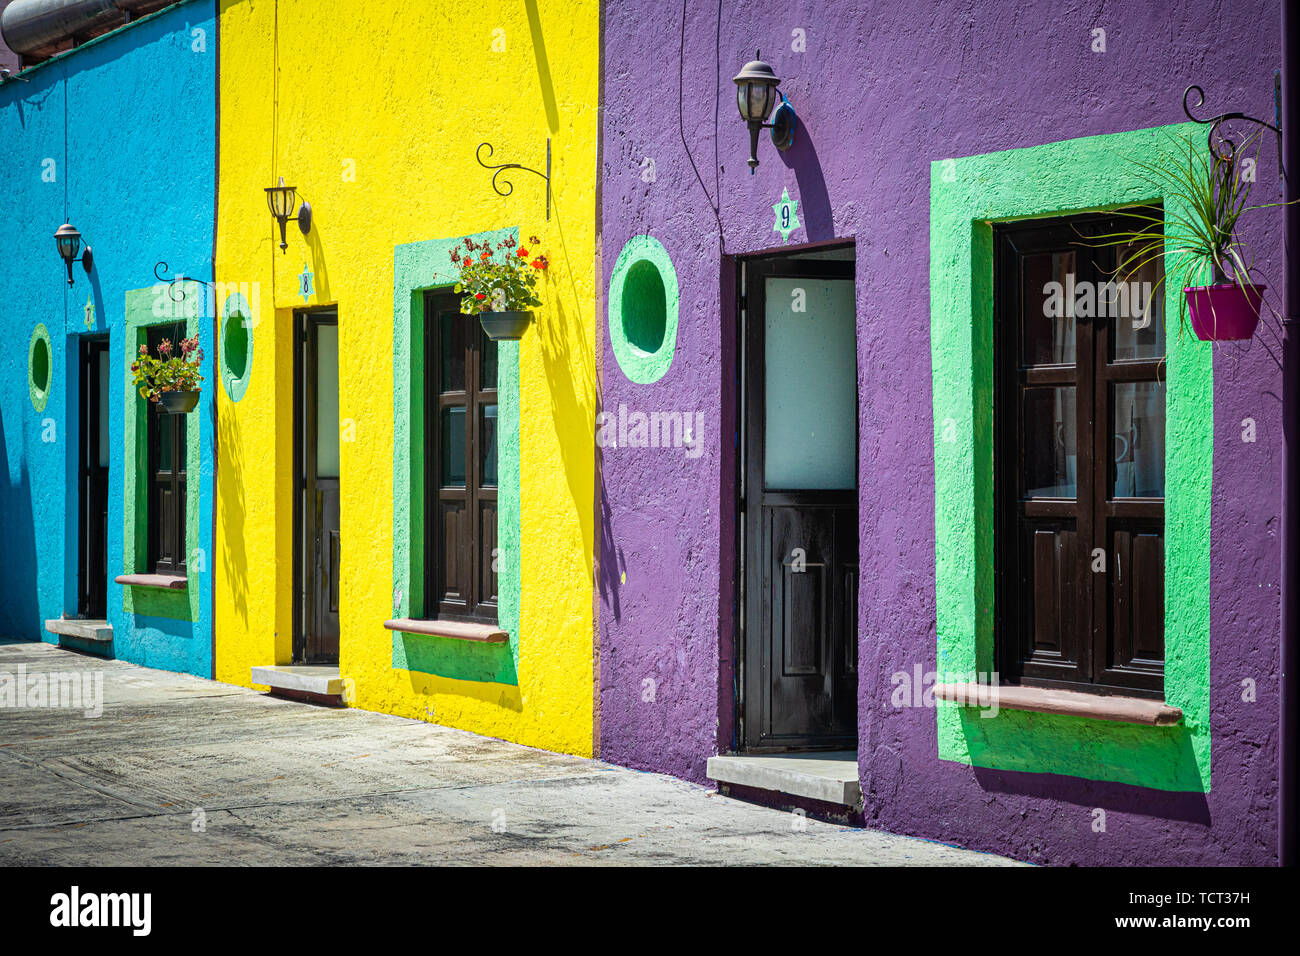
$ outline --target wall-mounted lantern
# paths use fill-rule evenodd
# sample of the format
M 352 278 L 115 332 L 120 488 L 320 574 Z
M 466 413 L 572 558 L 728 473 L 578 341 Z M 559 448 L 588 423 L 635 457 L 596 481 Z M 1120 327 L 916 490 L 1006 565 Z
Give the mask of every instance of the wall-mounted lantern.
M 64 261 L 67 269 L 68 283 L 71 287 L 74 283 L 72 265 L 78 258 L 82 237 L 79 231 L 69 223 L 64 223 L 54 234 L 59 255 Z M 87 275 L 91 272 L 93 265 L 93 256 L 92 249 L 87 245 L 81 255 L 80 260 Z
M 268 206 L 279 225 L 281 238 L 280 247 L 283 253 L 287 249 L 286 224 L 291 219 L 295 218 L 304 237 L 309 233 L 311 227 L 312 211 L 310 204 L 304 201 L 297 215 L 293 215 L 296 201 L 296 188 L 285 185 L 284 177 L 280 177 L 277 186 L 265 188 Z
M 759 163 L 757 156 L 759 130 L 769 128 L 772 141 L 778 150 L 785 151 L 793 145 L 797 119 L 793 108 L 785 97 L 776 89 L 780 81 L 769 64 L 761 60 L 757 51 L 756 59 L 746 64 L 733 80 L 737 85 L 737 102 L 741 117 L 747 123 L 750 133 L 750 157 L 748 161 L 752 175 Z M 777 104 L 778 97 L 780 102 L 772 122 L 767 122 Z

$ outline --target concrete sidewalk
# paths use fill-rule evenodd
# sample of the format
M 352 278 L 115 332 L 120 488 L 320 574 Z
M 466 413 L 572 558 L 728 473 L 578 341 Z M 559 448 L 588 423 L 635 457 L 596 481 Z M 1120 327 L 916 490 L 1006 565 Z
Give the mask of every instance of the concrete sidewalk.
M 1011 861 L 915 839 L 841 827 L 739 802 L 676 779 L 545 752 L 426 723 L 385 715 L 284 701 L 249 690 L 65 651 L 44 643 L 0 643 L 0 685 L 24 668 L 29 680 L 56 673 L 103 682 L 103 713 L 95 718 L 68 707 L 10 706 L 0 694 L 0 866 L 31 865 L 307 864 L 736 865 L 769 864 L 868 865 L 998 865 Z

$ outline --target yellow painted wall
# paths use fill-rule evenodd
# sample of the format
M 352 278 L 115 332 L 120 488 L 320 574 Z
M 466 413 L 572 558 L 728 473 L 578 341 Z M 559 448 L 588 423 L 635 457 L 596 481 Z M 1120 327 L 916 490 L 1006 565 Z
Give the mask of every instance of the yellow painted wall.
M 595 246 L 599 9 L 595 0 L 415 3 L 405 0 L 222 0 L 220 18 L 219 206 L 216 275 L 217 283 L 249 283 L 255 314 L 252 376 L 241 402 L 220 393 L 216 600 L 216 677 L 248 686 L 251 666 L 290 662 L 292 629 L 293 309 L 304 306 L 296 278 L 306 263 L 316 278 L 309 306 L 338 304 L 340 334 L 340 419 L 355 421 L 355 440 L 341 445 L 340 670 L 354 684 L 353 706 L 418 718 L 554 750 L 586 755 L 592 751 L 595 342 Z M 460 681 L 393 669 L 391 633 L 382 627 L 393 607 L 393 310 L 394 246 L 515 226 L 540 236 L 552 262 L 535 323 L 520 343 L 521 582 L 519 687 Z M 512 196 L 499 197 L 473 155 L 480 140 L 492 141 L 496 160 L 543 167 L 548 134 L 553 150 L 553 210 L 546 223 L 543 180 L 520 173 Z M 280 175 L 313 205 L 314 224 L 307 238 L 290 222 L 285 255 L 263 193 Z

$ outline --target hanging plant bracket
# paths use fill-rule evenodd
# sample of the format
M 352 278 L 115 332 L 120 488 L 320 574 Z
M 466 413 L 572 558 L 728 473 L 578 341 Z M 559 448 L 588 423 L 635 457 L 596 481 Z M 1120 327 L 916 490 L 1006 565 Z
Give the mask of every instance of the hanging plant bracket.
M 206 287 L 215 290 L 215 282 L 196 278 L 180 273 L 175 273 L 170 279 L 163 275 L 169 268 L 168 264 L 163 260 L 155 264 L 154 270 L 155 276 L 158 281 L 167 285 L 170 298 L 175 302 L 179 303 L 184 301 L 185 297 L 184 282 L 192 282 Z
M 491 164 L 483 159 L 483 151 L 486 147 L 488 160 L 492 156 L 493 148 L 489 142 L 481 142 L 476 151 L 476 161 L 486 169 L 495 170 L 491 180 L 493 189 L 498 195 L 507 196 L 513 192 L 513 183 L 508 179 L 497 180 L 504 172 L 517 169 L 532 173 L 544 179 L 546 183 L 546 220 L 549 221 L 551 205 L 551 141 L 549 136 L 546 141 L 546 173 L 516 163 Z
M 1275 125 L 1240 112 L 1230 112 L 1203 118 L 1194 115 L 1193 110 L 1202 107 L 1205 101 L 1204 90 L 1198 85 L 1190 85 L 1184 90 L 1183 107 L 1185 115 L 1195 123 L 1209 126 L 1207 144 L 1212 155 L 1218 160 L 1231 163 L 1236 161 L 1237 142 L 1219 130 L 1220 125 L 1226 121 L 1241 120 L 1271 131 L 1275 134 L 1277 144 L 1279 179 L 1286 179 L 1286 173 L 1283 164 L 1280 115 L 1281 103 L 1280 71 L 1274 71 Z M 1197 102 L 1188 104 L 1194 91 Z

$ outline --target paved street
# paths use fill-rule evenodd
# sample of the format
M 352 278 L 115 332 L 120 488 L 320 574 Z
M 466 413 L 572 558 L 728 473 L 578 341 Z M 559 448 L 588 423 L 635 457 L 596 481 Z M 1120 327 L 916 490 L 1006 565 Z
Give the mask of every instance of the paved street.
M 309 864 L 580 864 L 684 865 L 705 864 L 993 865 L 1012 862 L 915 839 L 841 827 L 739 802 L 673 778 L 545 752 L 394 716 L 284 701 L 248 690 L 29 643 L 0 643 L 0 865 Z M 102 715 L 88 718 L 81 708 L 47 706 L 61 691 L 51 674 L 63 674 L 64 701 L 75 687 L 92 688 L 102 675 Z M 13 696 L 16 679 L 25 670 L 26 698 Z

